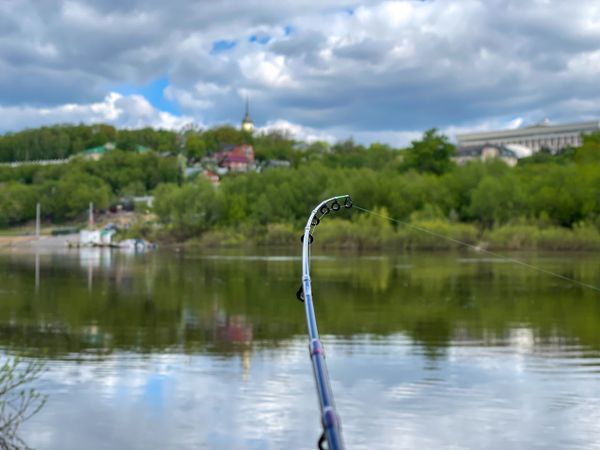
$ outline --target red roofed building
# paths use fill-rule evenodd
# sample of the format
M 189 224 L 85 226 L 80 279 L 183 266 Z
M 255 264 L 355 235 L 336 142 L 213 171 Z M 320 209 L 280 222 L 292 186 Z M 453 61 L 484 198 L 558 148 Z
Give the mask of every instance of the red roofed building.
M 214 157 L 219 167 L 228 169 L 229 171 L 238 172 L 246 172 L 254 166 L 254 150 L 252 146 L 247 144 L 241 144 L 243 145 L 231 146 L 226 146 L 222 151 L 215 153 Z

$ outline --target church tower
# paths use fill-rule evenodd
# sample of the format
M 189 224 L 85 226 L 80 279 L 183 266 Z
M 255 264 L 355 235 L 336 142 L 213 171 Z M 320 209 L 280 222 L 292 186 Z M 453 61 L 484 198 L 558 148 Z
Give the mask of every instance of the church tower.
M 254 131 L 254 125 L 249 113 L 249 102 L 247 98 L 246 101 L 246 106 L 245 115 L 242 121 L 241 128 L 241 130 L 246 132 L 251 133 Z

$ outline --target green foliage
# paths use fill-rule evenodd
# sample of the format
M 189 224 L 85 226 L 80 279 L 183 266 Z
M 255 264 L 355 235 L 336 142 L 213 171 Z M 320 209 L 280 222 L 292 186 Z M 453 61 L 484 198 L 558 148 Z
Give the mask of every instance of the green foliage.
M 599 213 L 597 198 L 598 176 L 590 173 L 583 168 L 572 165 L 564 166 L 550 165 L 541 172 L 528 172 L 529 178 L 521 178 L 528 200 L 529 215 L 533 216 L 545 213 L 557 224 L 569 227 L 591 215 Z
M 41 202 L 43 218 L 59 222 L 77 217 L 84 214 L 90 201 L 99 209 L 107 208 L 111 201 L 119 197 L 148 194 L 161 183 L 173 183 L 179 180 L 179 169 L 175 157 L 160 157 L 151 152 L 142 154 L 115 150 L 108 153 L 98 161 L 87 161 L 77 157 L 67 164 L 46 166 L 38 165 L 25 165 L 17 167 L 0 167 L 0 227 L 17 225 L 35 218 L 35 202 Z
M 456 153 L 455 147 L 449 142 L 447 137 L 442 135 L 438 134 L 436 129 L 430 129 L 424 133 L 423 138 L 419 141 L 413 141 L 408 149 L 405 150 L 405 156 L 403 166 L 406 169 L 414 169 L 420 172 L 428 172 L 440 175 L 450 170 L 454 164 L 450 158 Z
M 324 220 L 315 234 L 324 247 L 330 246 L 361 249 L 374 248 L 380 247 L 390 242 L 394 234 L 394 229 L 388 220 L 380 216 L 389 216 L 388 211 L 384 208 L 378 208 L 374 212 L 379 215 L 359 215 L 353 222 L 343 221 L 339 219 Z
M 478 220 L 487 227 L 491 226 L 495 223 L 505 223 L 514 217 L 518 217 L 520 213 L 521 201 L 521 194 L 512 174 L 510 174 L 501 179 L 489 176 L 484 176 L 479 183 L 476 188 L 472 191 L 469 212 L 470 216 Z
M 67 158 L 89 148 L 100 146 L 109 143 L 115 143 L 119 149 L 130 151 L 136 151 L 139 146 L 144 146 L 159 152 L 178 152 L 177 132 L 147 128 L 136 130 L 117 130 L 112 126 L 103 124 L 87 125 L 60 125 L 23 130 L 17 133 L 8 133 L 0 136 L 0 162 L 48 160 Z
M 226 145 L 230 144 L 237 145 L 247 143 L 252 143 L 252 136 L 233 127 L 228 125 L 217 127 L 207 130 L 201 134 L 203 140 L 204 140 L 206 149 L 211 152 L 218 151 L 222 145 Z
M 589 135 L 583 135 L 583 144 L 576 150 L 575 155 L 575 161 L 580 164 L 600 163 L 600 132 L 596 132 Z
M 382 170 L 396 163 L 398 159 L 398 152 L 385 144 L 373 143 L 368 148 L 361 145 L 357 145 L 351 138 L 347 140 L 339 142 L 322 152 L 321 154 L 315 153 L 314 156 L 318 156 L 322 163 L 333 168 L 370 168 L 374 170 Z M 311 152 L 311 147 L 306 151 Z
M 0 183 L 0 227 L 4 227 L 17 224 L 23 220 L 35 217 L 35 207 L 37 190 L 30 186 L 14 182 L 10 182 L 4 184 Z
M 395 229 L 391 226 L 389 221 L 380 216 L 368 215 L 370 216 L 360 215 L 356 221 L 350 222 L 338 219 L 331 219 L 319 226 L 318 236 L 316 232 L 314 237 L 319 239 L 319 244 L 325 247 L 345 248 L 362 250 L 367 249 L 451 249 L 460 248 L 460 244 L 446 239 L 441 239 L 439 235 L 470 244 L 476 244 L 479 234 L 476 226 L 468 224 L 452 223 L 442 218 L 415 219 Z M 385 209 L 376 209 L 376 213 L 384 216 L 388 215 Z
M 476 161 L 458 167 L 452 162 L 455 147 L 433 128 L 403 152 L 376 142 L 367 147 L 350 139 L 331 145 L 323 141 L 304 145 L 282 131 L 250 135 L 227 125 L 206 130 L 190 129 L 179 135 L 162 130 L 118 130 L 104 125 L 43 128 L 0 137 L 0 150 L 8 141 L 25 143 L 32 149 L 39 149 L 42 142 L 55 149 L 63 134 L 72 141 L 75 136 L 85 146 L 113 139 L 120 149 L 107 152 L 98 162 L 75 157 L 67 164 L 53 166 L 25 165 L 16 168 L 0 166 L 0 226 L 14 226 L 33 219 L 36 201 L 41 202 L 44 218 L 59 221 L 71 219 L 84 213 L 90 200 L 101 209 L 120 197 L 156 193 L 156 211 L 167 232 L 179 241 L 208 232 L 206 242 L 219 238 L 236 243 L 239 236 L 261 235 L 262 241 L 285 242 L 288 238 L 288 227 L 302 229 L 308 211 L 323 198 L 344 193 L 351 194 L 356 204 L 372 209 L 381 208 L 394 218 L 415 224 L 422 223 L 474 242 L 483 234 L 511 246 L 533 246 L 556 239 L 579 247 L 579 236 L 593 236 L 589 229 L 600 226 L 600 133 L 584 136 L 582 147 L 567 150 L 561 155 L 539 153 L 513 168 L 498 160 Z M 225 144 L 252 143 L 258 161 L 281 159 L 291 161 L 291 167 L 225 176 L 216 190 L 200 174 L 183 182 L 182 173 L 187 158 L 197 161 Z M 373 223 L 363 221 L 361 214 L 352 211 L 346 216 L 354 222 L 334 222 L 341 237 L 332 240 L 346 246 L 345 240 L 356 236 L 358 248 L 387 244 L 398 247 L 435 246 L 429 237 L 419 237 L 395 224 L 390 235 L 377 229 Z M 555 232 L 546 232 L 532 240 L 529 232 L 521 233 L 523 226 L 564 229 L 565 239 Z M 138 153 L 139 145 L 166 151 L 160 157 L 154 152 Z M 512 240 L 497 230 L 511 228 L 518 232 Z M 579 228 L 581 223 L 588 223 L 585 234 Z M 178 156 L 164 156 L 182 150 Z
M 197 134 L 193 133 L 186 136 L 185 149 L 185 153 L 188 159 L 197 160 L 201 159 L 205 155 L 206 151 L 206 144 L 204 140 Z
M 85 165 L 85 170 L 99 177 L 102 177 L 110 186 L 114 194 L 122 195 L 125 187 L 135 183 L 141 184 L 144 188 L 140 193 L 154 189 L 160 182 L 176 182 L 178 178 L 178 170 L 176 158 L 161 158 L 152 153 L 139 154 L 116 150 L 108 153 L 97 162 L 89 163 Z
M 560 250 L 595 250 L 600 249 L 600 233 L 597 227 L 587 223 L 574 225 L 573 229 L 554 226 L 546 227 L 530 224 L 507 225 L 487 231 L 483 237 L 483 241 L 492 248 L 500 248 L 518 250 L 526 249 L 531 250 L 541 249 Z
M 178 239 L 186 239 L 197 235 L 214 225 L 219 215 L 219 208 L 218 199 L 214 188 L 208 180 L 200 178 L 194 182 L 186 184 L 180 187 L 172 184 L 161 184 L 154 193 L 155 197 L 154 210 L 164 224 L 168 226 Z
M 150 148 L 158 152 L 171 152 L 175 153 L 179 151 L 177 143 L 177 135 L 175 132 L 161 129 L 157 130 L 147 128 L 132 130 L 125 129 L 117 131 L 116 142 L 117 148 L 129 151 L 136 151 L 141 146 Z
M 80 173 L 74 172 L 59 180 L 52 188 L 52 193 L 43 206 L 45 210 L 51 211 L 51 214 L 59 220 L 72 219 L 79 215 L 88 208 L 89 203 L 93 202 L 95 208 L 104 209 L 108 207 L 111 193 L 109 188 L 101 178 L 84 173 Z
M 90 126 L 82 125 L 62 125 L 25 130 L 17 133 L 8 133 L 0 137 L 0 162 L 37 160 L 44 159 L 60 159 L 65 158 L 86 148 L 98 146 L 115 139 L 116 131 L 113 126 L 99 124 Z
M 295 162 L 299 152 L 294 150 L 295 141 L 290 136 L 284 132 L 278 131 L 271 131 L 271 132 L 258 135 L 253 140 L 253 144 L 255 151 L 255 158 L 260 161 L 275 160 L 286 160 L 291 162 Z

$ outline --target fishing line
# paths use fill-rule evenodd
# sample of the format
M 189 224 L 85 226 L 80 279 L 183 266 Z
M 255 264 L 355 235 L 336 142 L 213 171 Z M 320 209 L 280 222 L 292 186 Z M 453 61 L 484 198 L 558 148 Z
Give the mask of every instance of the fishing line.
M 427 229 L 411 223 L 393 218 L 359 206 L 355 204 L 352 207 L 368 214 L 374 215 L 419 231 L 474 250 L 498 258 L 520 265 L 547 275 L 555 277 L 578 285 L 587 288 L 600 292 L 600 287 L 583 282 L 574 279 L 549 270 L 544 269 L 515 258 L 508 257 L 480 247 Z

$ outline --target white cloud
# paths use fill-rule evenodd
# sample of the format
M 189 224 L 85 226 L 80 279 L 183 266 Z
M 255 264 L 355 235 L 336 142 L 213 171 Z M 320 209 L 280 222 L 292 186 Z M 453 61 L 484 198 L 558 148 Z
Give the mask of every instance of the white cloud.
M 323 141 L 331 143 L 335 142 L 337 140 L 335 136 L 325 131 L 304 127 L 298 124 L 295 124 L 285 120 L 279 119 L 280 120 L 271 121 L 256 130 L 259 133 L 268 133 L 274 131 L 281 131 L 290 135 L 294 139 L 310 143 L 317 141 Z
M 108 95 L 100 102 L 85 104 L 68 104 L 44 108 L 24 107 L 18 106 L 0 107 L 0 117 L 3 117 L 0 129 L 8 130 L 21 128 L 25 124 L 30 127 L 63 123 L 107 123 L 128 128 L 136 128 L 147 126 L 169 129 L 177 129 L 193 121 L 192 117 L 185 116 L 179 117 L 155 108 L 143 97 L 138 95 L 125 96 L 113 92 Z
M 30 0 L 14 0 L 10 10 L 0 6 L 0 109 L 14 113 L 0 116 L 0 129 L 15 129 L 38 124 L 48 109 L 58 121 L 73 119 L 66 105 L 81 109 L 83 120 L 119 109 L 117 124 L 165 123 L 175 127 L 182 119 L 156 111 L 131 95 L 111 105 L 104 97 L 116 86 L 144 86 L 164 76 L 170 83 L 163 92 L 186 116 L 200 116 L 206 124 L 240 121 L 243 110 L 243 96 L 250 95 L 254 121 L 263 127 L 281 121 L 309 130 L 308 135 L 354 136 L 356 140 L 383 138 L 398 146 L 431 126 L 446 130 L 507 126 L 517 116 L 526 124 L 550 117 L 555 123 L 600 117 L 600 97 L 596 86 L 600 70 L 598 44 L 600 37 L 600 5 L 596 0 L 564 1 L 466 0 L 460 2 L 375 0 L 358 2 L 303 0 L 284 3 L 268 0 L 253 2 L 200 2 L 191 9 L 187 0 L 165 2 L 133 0 L 118 2 L 111 0 L 34 2 Z M 210 52 L 218 40 L 235 41 L 235 47 L 219 52 Z M 93 114 L 92 104 L 104 110 Z M 260 35 L 260 43 L 249 38 Z
M 241 57 L 239 62 L 240 70 L 243 76 L 252 84 L 258 84 L 266 88 L 273 88 L 289 86 L 293 86 L 293 81 L 286 63 L 286 57 L 279 55 L 274 55 L 263 52 L 258 52 Z

